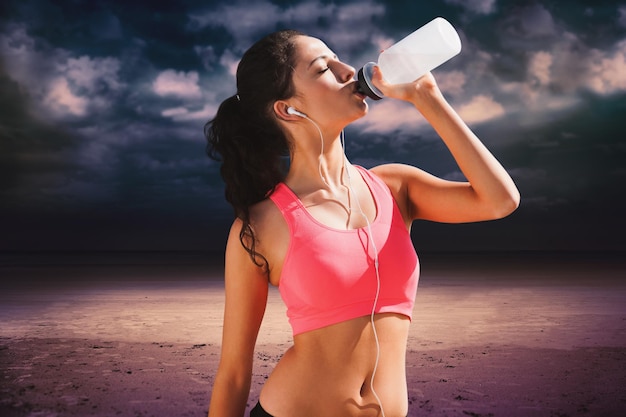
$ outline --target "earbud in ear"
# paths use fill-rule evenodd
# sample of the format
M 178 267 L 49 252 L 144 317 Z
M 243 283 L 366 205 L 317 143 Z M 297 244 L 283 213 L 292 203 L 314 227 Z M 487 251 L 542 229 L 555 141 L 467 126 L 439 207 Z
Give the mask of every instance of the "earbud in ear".
M 304 113 L 300 112 L 294 108 L 292 107 L 288 107 L 287 109 L 287 113 L 291 115 L 296 115 L 303 118 L 307 118 L 307 117 Z

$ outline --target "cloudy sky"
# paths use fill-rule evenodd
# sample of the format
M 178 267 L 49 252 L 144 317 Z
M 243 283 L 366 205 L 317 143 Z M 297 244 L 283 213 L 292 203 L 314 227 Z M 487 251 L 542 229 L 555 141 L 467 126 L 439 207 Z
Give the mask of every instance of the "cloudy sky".
M 0 250 L 221 250 L 232 213 L 225 203 L 217 165 L 206 158 L 202 129 L 223 99 L 234 94 L 234 73 L 240 56 L 256 39 L 278 28 L 295 28 L 323 39 L 342 59 L 357 68 L 375 59 L 381 50 L 437 16 L 444 16 L 458 29 L 463 47 L 461 54 L 433 72 L 448 99 L 511 173 L 522 193 L 522 207 L 506 220 L 468 225 L 414 224 L 413 233 L 418 250 L 549 249 L 602 250 L 625 249 L 624 230 L 626 163 L 626 1 L 543 1 L 473 0 L 407 1 L 348 0 L 254 1 L 189 0 L 185 1 L 3 0 L 0 13 Z M 391 161 L 413 164 L 448 179 L 463 177 L 430 127 L 405 103 L 383 100 L 372 104 L 368 116 L 346 129 L 348 158 L 367 167 Z

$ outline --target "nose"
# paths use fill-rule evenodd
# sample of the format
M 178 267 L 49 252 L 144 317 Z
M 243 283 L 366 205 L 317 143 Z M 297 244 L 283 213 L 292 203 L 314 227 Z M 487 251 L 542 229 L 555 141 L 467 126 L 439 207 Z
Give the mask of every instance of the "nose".
M 340 67 L 336 74 L 336 76 L 339 82 L 344 83 L 349 82 L 353 80 L 356 73 L 356 72 L 355 68 L 345 63 L 341 62 Z

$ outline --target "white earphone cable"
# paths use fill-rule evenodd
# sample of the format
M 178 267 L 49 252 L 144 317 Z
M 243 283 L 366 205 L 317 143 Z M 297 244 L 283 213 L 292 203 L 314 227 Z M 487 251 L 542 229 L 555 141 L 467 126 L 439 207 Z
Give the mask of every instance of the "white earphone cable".
M 368 239 L 371 243 L 374 253 L 374 262 L 376 277 L 376 292 L 370 316 L 370 320 L 375 341 L 376 347 L 376 355 L 375 362 L 370 381 L 370 388 L 381 410 L 382 417 L 385 417 L 384 409 L 381 401 L 374 387 L 374 382 L 380 358 L 380 345 L 375 323 L 375 314 L 376 308 L 380 294 L 381 278 L 380 280 L 378 250 L 372 233 L 371 224 L 367 216 L 362 209 L 358 198 L 356 198 L 357 207 L 360 213 L 366 222 L 368 233 Z M 352 187 L 351 177 L 347 167 L 345 152 L 345 142 L 344 133 L 342 130 L 341 135 L 341 140 L 344 157 L 344 169 L 346 172 L 348 180 L 348 187 L 351 193 L 356 196 Z
M 384 409 L 381 401 L 374 387 L 374 381 L 378 368 L 380 357 L 380 344 L 375 324 L 375 313 L 380 294 L 381 281 L 379 270 L 379 263 L 378 250 L 375 243 L 372 232 L 371 224 L 368 217 L 363 211 L 358 198 L 352 186 L 351 177 L 347 165 L 347 158 L 345 154 L 345 141 L 344 132 L 342 129 L 340 138 L 343 154 L 343 167 L 347 177 L 347 185 L 351 195 L 355 196 L 358 211 L 365 220 L 366 224 L 368 241 L 371 243 L 374 253 L 374 262 L 376 278 L 376 292 L 370 316 L 370 321 L 375 341 L 376 349 L 376 354 L 375 361 L 370 382 L 370 388 L 380 408 L 382 417 L 385 417 Z M 313 124 L 319 133 L 321 142 L 321 147 L 318 170 L 321 179 L 328 187 L 329 185 L 323 175 L 321 166 L 324 150 L 324 141 L 322 132 L 318 124 L 304 114 L 300 113 L 301 116 Z
M 324 141 L 322 132 L 320 128 L 317 123 L 304 114 L 303 113 L 299 113 L 300 117 L 304 118 L 313 124 L 317 130 L 320 136 L 321 145 L 320 150 L 320 154 L 318 160 L 319 161 L 318 168 L 318 172 L 319 174 L 321 179 L 327 187 L 331 187 L 330 186 L 327 181 L 324 177 L 322 171 L 322 162 L 324 151 Z

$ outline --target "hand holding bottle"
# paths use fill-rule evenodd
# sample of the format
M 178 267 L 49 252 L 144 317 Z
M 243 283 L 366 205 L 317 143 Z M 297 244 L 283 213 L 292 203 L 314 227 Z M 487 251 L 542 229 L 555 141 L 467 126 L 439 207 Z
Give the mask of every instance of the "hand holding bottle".
M 386 97 L 393 98 L 405 101 L 411 102 L 419 108 L 419 102 L 428 97 L 436 96 L 441 94 L 435 79 L 432 73 L 428 72 L 417 79 L 411 82 L 392 84 L 386 79 L 385 75 L 379 66 L 376 65 L 371 68 L 371 83 L 378 91 Z
M 385 96 L 384 92 L 379 90 L 372 82 L 373 69 L 376 65 L 382 70 L 385 80 L 391 84 L 397 84 L 408 83 L 415 80 L 460 53 L 461 47 L 460 39 L 454 27 L 445 19 L 438 17 L 409 35 L 392 46 L 381 52 L 378 59 L 378 64 L 371 62 L 365 65 L 358 73 L 358 78 L 361 91 L 374 100 L 379 100 Z

